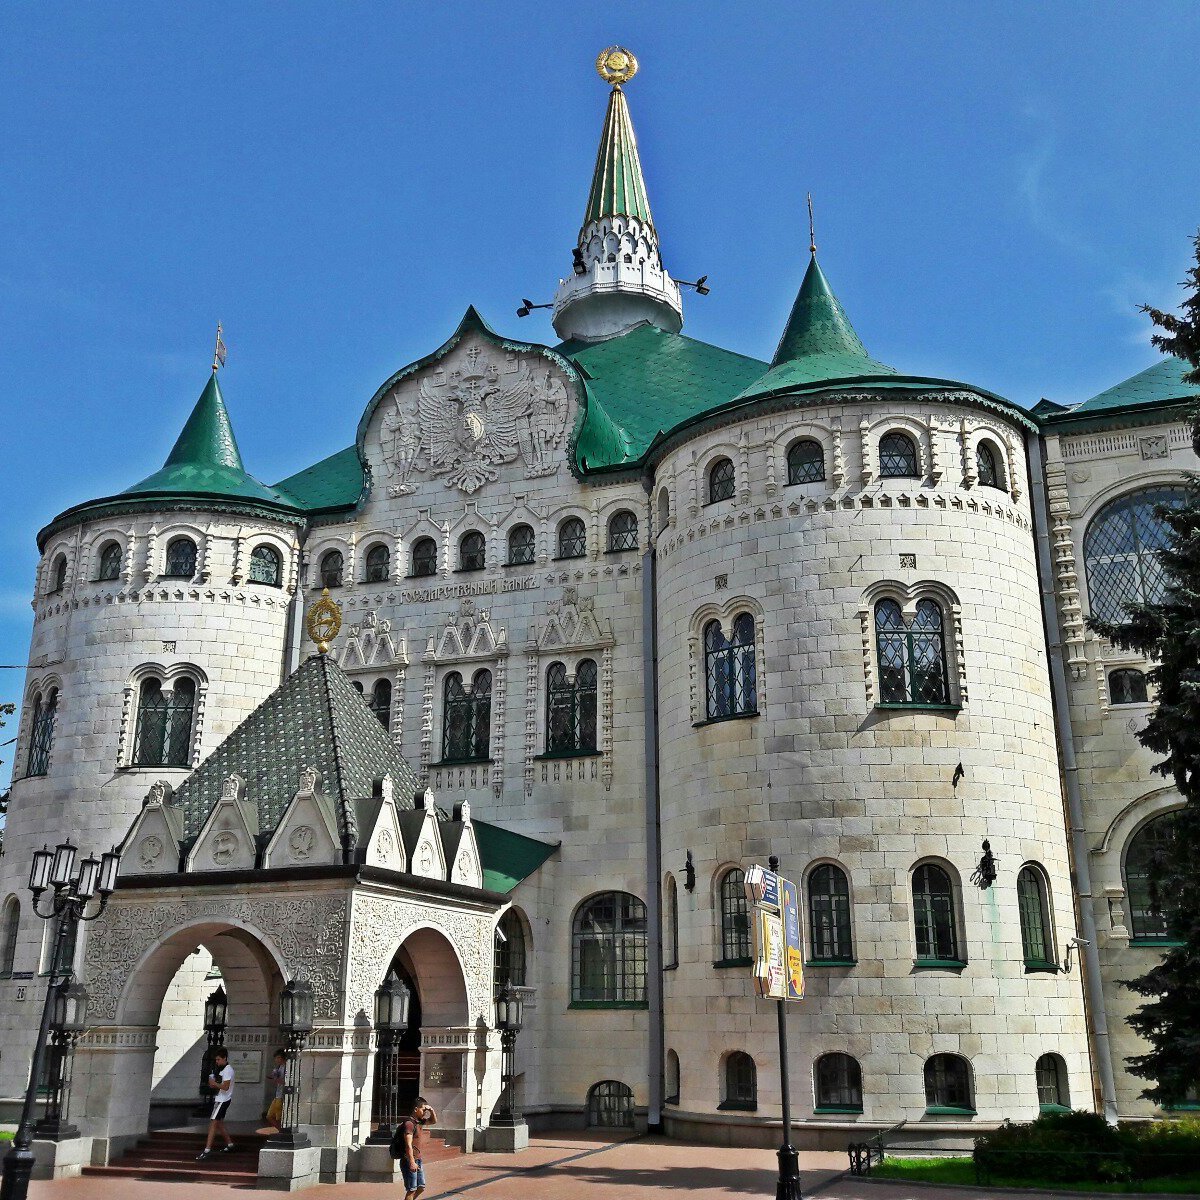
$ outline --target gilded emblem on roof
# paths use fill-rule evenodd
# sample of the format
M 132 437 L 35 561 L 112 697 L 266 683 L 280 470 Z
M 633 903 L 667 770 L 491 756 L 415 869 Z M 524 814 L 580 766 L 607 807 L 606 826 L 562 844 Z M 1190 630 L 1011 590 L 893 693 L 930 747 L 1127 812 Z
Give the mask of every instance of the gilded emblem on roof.
M 330 599 L 329 592 L 326 587 L 317 602 L 310 607 L 306 619 L 306 627 L 309 637 L 317 646 L 319 653 L 324 654 L 328 652 L 330 642 L 336 637 L 342 626 L 342 616 L 340 607 Z
M 635 56 L 628 50 L 620 46 L 611 46 L 602 51 L 596 61 L 597 72 L 607 83 L 618 86 L 630 80 L 637 73 L 639 65 Z

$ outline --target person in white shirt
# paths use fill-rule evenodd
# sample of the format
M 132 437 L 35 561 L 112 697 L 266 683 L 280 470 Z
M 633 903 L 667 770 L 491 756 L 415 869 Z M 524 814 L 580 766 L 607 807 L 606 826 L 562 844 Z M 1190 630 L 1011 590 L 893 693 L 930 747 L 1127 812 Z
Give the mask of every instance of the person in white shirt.
M 219 1132 L 226 1144 L 220 1152 L 228 1154 L 236 1148 L 224 1123 L 234 1094 L 234 1069 L 229 1065 L 227 1048 L 220 1046 L 213 1050 L 215 1069 L 209 1075 L 208 1086 L 215 1093 L 205 1148 L 197 1157 L 197 1162 L 211 1157 L 216 1136 Z

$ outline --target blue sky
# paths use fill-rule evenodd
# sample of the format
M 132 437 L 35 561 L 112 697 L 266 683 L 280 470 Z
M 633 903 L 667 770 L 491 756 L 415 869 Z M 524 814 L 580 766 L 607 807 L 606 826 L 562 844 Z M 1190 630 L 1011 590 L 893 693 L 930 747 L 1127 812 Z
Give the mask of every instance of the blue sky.
M 1200 212 L 1193 49 L 1200 43 L 1200 7 L 1192 3 L 812 3 L 796 4 L 485 2 L 72 3 L 8 0 L 0 14 L 0 216 L 0 352 L 4 441 L 0 663 L 27 658 L 36 530 L 65 506 L 127 486 L 159 466 L 206 379 L 214 322 L 223 319 L 230 356 L 222 382 L 249 471 L 271 482 L 349 443 L 364 404 L 389 373 L 438 346 L 471 302 L 502 332 L 552 341 L 546 314 L 516 320 L 520 297 L 546 301 L 569 266 L 607 96 L 591 65 L 603 45 L 628 44 L 643 66 L 627 89 L 667 266 L 679 278 L 709 275 L 712 295 L 687 298 L 685 333 L 769 358 L 806 263 L 805 192 L 815 195 L 821 264 L 870 351 L 903 370 L 969 380 L 1023 403 L 1082 400 L 1154 361 L 1139 303 L 1175 306 Z M 0 670 L 0 700 L 18 696 L 21 673 Z

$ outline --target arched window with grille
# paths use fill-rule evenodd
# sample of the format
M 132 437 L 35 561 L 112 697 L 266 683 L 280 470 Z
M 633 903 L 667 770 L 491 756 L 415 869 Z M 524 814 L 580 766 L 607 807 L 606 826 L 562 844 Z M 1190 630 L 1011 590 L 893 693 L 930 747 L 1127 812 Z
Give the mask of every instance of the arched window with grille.
M 994 444 L 986 440 L 981 440 L 976 447 L 976 472 L 979 485 L 1002 490 L 1006 488 L 1002 456 Z
M 102 548 L 99 555 L 97 581 L 115 581 L 120 579 L 123 562 L 123 551 L 121 545 L 115 541 L 108 541 Z
M 198 553 L 196 544 L 190 537 L 180 536 L 169 540 L 166 550 L 164 568 L 164 576 L 172 578 L 194 578 L 197 569 Z
M 752 1111 L 757 1108 L 757 1084 L 755 1063 L 749 1055 L 741 1051 L 733 1051 L 726 1056 L 723 1063 L 722 1100 L 718 1107 L 723 1110 L 733 1110 Z
M 706 715 L 709 720 L 757 714 L 757 692 L 754 617 L 748 613 L 740 613 L 732 621 L 731 636 L 726 637 L 720 621 L 714 619 L 704 626 L 704 640 L 706 691 Z
M 249 581 L 273 587 L 280 587 L 282 583 L 282 557 L 278 550 L 266 544 L 260 544 L 254 548 L 250 556 Z
M 132 765 L 136 767 L 159 766 L 185 768 L 191 765 L 193 723 L 196 695 L 196 684 L 191 678 L 178 677 L 171 689 L 164 689 L 162 680 L 150 676 L 141 683 L 135 729 Z
M 568 676 L 565 664 L 558 662 L 550 664 L 547 674 L 546 754 L 565 756 L 597 752 L 597 666 L 594 660 L 584 658 L 576 665 L 574 679 Z
M 920 462 L 916 444 L 907 434 L 900 432 L 890 432 L 882 437 L 879 444 L 880 476 L 886 478 L 918 478 L 920 474 Z
M 745 892 L 745 877 L 742 869 L 734 868 L 726 872 L 720 881 L 720 913 L 721 957 L 719 965 L 745 965 L 751 961 L 751 942 L 749 922 L 749 910 Z
M 391 556 L 389 547 L 382 543 L 376 543 L 369 548 L 365 557 L 365 572 L 364 581 L 370 583 L 384 583 L 389 581 L 391 568 Z
M 679 1055 L 672 1049 L 668 1049 L 665 1057 L 664 1102 L 678 1105 L 680 1100 L 680 1085 L 681 1077 Z
M 518 987 L 526 986 L 527 979 L 527 952 L 524 926 L 516 911 L 511 908 L 505 911 L 498 924 L 495 941 L 494 986 L 497 993 L 508 984 Z
M 947 871 L 935 863 L 924 863 L 914 871 L 912 879 L 916 951 L 917 964 L 961 964 L 965 959 L 957 926 L 956 899 L 953 883 Z
M 634 895 L 623 892 L 607 892 L 593 897 L 580 906 L 573 923 L 572 966 L 572 1004 L 580 1006 L 616 1006 L 645 1007 L 647 999 L 646 984 L 647 962 L 647 917 L 645 904 Z
M 1040 1112 L 1055 1112 L 1070 1111 L 1067 1073 L 1065 1064 L 1059 1055 L 1052 1053 L 1040 1055 L 1036 1062 L 1035 1074 Z
M 430 577 L 437 575 L 438 565 L 438 553 L 436 541 L 430 537 L 423 537 L 416 540 L 413 545 L 411 555 L 411 576 L 416 577 Z
M 1109 672 L 1108 681 L 1110 702 L 1114 705 L 1148 703 L 1147 679 L 1144 672 L 1131 668 L 1123 668 Z
M 490 756 L 490 727 L 492 684 L 492 675 L 488 669 L 477 670 L 468 689 L 461 674 L 456 671 L 447 675 L 444 684 L 444 700 L 442 758 L 444 762 L 470 762 L 487 761 Z
M 518 524 L 510 531 L 508 541 L 508 565 L 533 565 L 536 560 L 536 545 L 534 529 L 529 524 Z
M 49 594 L 59 594 L 65 589 L 68 566 L 66 555 L 60 553 L 53 561 L 50 579 Z
M 1032 864 L 1025 864 L 1017 874 L 1017 892 L 1024 963 L 1027 970 L 1057 970 L 1052 932 L 1048 884 L 1040 868 Z
M 321 556 L 319 570 L 321 588 L 335 589 L 343 586 L 344 566 L 344 555 L 339 551 L 335 549 L 326 552 Z
M 953 1054 L 937 1054 L 927 1059 L 924 1065 L 924 1078 L 928 1112 L 974 1113 L 974 1106 L 970 1066 L 963 1057 Z
M 821 444 L 813 439 L 801 439 L 790 446 L 787 452 L 788 485 L 795 485 L 823 481 L 826 477 L 824 454 Z
M 52 687 L 44 694 L 38 693 L 35 697 L 31 724 L 26 777 L 45 776 L 48 771 L 53 743 L 59 697 L 58 689 Z
M 464 571 L 470 571 L 483 570 L 486 565 L 486 544 L 484 536 L 481 532 L 472 530 L 467 532 L 461 537 L 459 545 L 459 570 Z
M 636 515 L 628 510 L 622 510 L 612 515 L 608 523 L 608 551 L 617 552 L 638 549 L 638 523 Z
M 1156 552 L 1169 544 L 1171 533 L 1167 525 L 1154 511 L 1159 506 L 1178 507 L 1185 503 L 1188 491 L 1182 487 L 1161 485 L 1129 493 L 1104 505 L 1089 524 L 1082 540 L 1091 616 L 1104 621 L 1120 621 L 1125 617 L 1125 604 L 1158 602 L 1165 592 L 1165 576 Z
M 557 558 L 562 559 L 572 559 L 585 557 L 587 552 L 586 539 L 586 530 L 583 520 L 577 517 L 570 517 L 563 521 L 559 527 L 557 539 L 558 551 Z
M 586 1110 L 588 1127 L 600 1128 L 633 1128 L 634 1122 L 633 1093 L 627 1085 L 618 1081 L 606 1080 L 594 1084 L 587 1094 Z
M 391 720 L 392 684 L 388 679 L 378 679 L 372 689 L 371 697 L 368 702 L 369 706 L 385 730 L 390 730 Z
M 857 1060 L 851 1056 L 843 1053 L 827 1053 L 818 1057 L 814 1064 L 814 1092 L 816 1112 L 850 1113 L 863 1111 L 863 1094 L 861 1068 Z
M 906 623 L 900 606 L 894 599 L 882 599 L 875 605 L 875 623 L 879 669 L 879 691 L 881 703 L 921 706 L 947 706 L 950 702 L 944 621 L 941 606 L 931 598 L 918 601 L 913 621 Z
M 823 863 L 813 868 L 808 877 L 808 893 L 811 959 L 815 962 L 854 962 L 849 886 L 846 873 L 835 864 Z
M 735 470 L 732 461 L 726 457 L 718 458 L 710 467 L 708 474 L 708 503 L 715 503 L 733 498 L 735 493 Z
M 1170 812 L 1156 817 L 1142 825 L 1129 842 L 1125 857 L 1126 893 L 1131 936 L 1135 941 L 1169 943 L 1177 940 L 1170 903 L 1159 887 L 1164 858 L 1175 836 L 1176 813 Z
M 4 905 L 2 917 L 0 917 L 0 977 L 6 978 L 11 976 L 14 970 L 16 952 L 18 943 L 20 919 L 20 902 L 16 896 L 10 896 Z

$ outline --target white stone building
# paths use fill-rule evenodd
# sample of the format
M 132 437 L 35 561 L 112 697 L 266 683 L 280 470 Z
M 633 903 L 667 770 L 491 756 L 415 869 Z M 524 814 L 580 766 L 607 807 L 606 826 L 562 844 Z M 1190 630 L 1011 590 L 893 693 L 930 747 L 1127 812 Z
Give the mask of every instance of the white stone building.
M 200 1008 L 218 973 L 231 998 L 226 1040 L 251 1063 L 274 1046 L 278 986 L 303 971 L 318 990 L 318 1031 L 304 1058 L 303 1121 L 318 1148 L 296 1178 L 355 1178 L 372 1108 L 371 997 L 391 965 L 410 978 L 421 1014 L 406 1047 L 409 1082 L 439 1099 L 451 1138 L 477 1145 L 500 1090 L 492 971 L 508 971 L 527 999 L 516 1064 L 531 1123 L 647 1124 L 683 1135 L 768 1145 L 779 1142 L 780 1088 L 773 1005 L 755 998 L 741 872 L 774 854 L 802 887 L 808 992 L 790 1011 L 792 1096 L 799 1143 L 835 1147 L 905 1119 L 914 1142 L 952 1142 L 1051 1104 L 1148 1115 L 1122 1060 L 1135 1049 L 1118 980 L 1141 970 L 1169 934 L 1148 884 L 1155 819 L 1180 803 L 1132 737 L 1149 704 L 1142 671 L 1084 630 L 1087 613 L 1155 589 L 1153 503 L 1193 459 L 1181 406 L 1197 395 L 1170 361 L 1071 411 L 1046 402 L 1029 412 L 973 384 L 903 375 L 867 354 L 813 257 L 771 364 L 683 337 L 681 292 L 663 265 L 621 81 L 613 89 L 575 260 L 554 301 L 555 347 L 500 337 L 470 308 L 446 343 L 394 373 L 366 403 L 353 445 L 269 488 L 243 470 L 215 370 L 164 469 L 121 494 L 77 505 L 42 529 L 28 679 L 0 880 L 0 1097 L 21 1095 L 45 980 L 46 923 L 31 915 L 25 884 L 32 850 L 68 835 L 88 849 L 123 843 L 122 884 L 105 916 L 82 930 L 72 965 L 91 993 L 94 1026 L 77 1055 L 71 1114 L 103 1163 L 194 1100 L 201 1052 Z M 327 657 L 315 657 L 300 616 L 327 587 L 346 620 Z M 247 1081 L 244 1116 L 262 1099 Z

